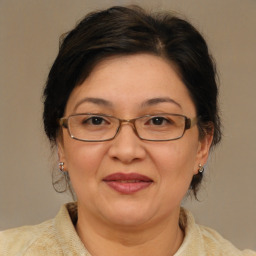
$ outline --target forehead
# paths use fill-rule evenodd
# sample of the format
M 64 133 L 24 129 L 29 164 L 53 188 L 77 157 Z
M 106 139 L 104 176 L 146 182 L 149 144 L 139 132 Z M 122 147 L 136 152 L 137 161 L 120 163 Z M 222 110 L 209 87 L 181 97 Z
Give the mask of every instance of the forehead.
M 183 108 L 194 108 L 194 105 L 189 95 L 189 93 L 172 64 L 160 57 L 147 54 L 135 54 L 137 55 L 125 56 L 116 56 L 102 61 L 96 65 L 87 79 L 80 85 L 75 88 L 70 95 L 66 109 L 66 113 L 74 112 L 75 108 L 80 104 L 96 103 L 82 100 L 90 97 L 104 100 L 110 103 L 109 106 L 125 109 L 131 107 L 135 108 L 143 105 L 143 102 L 157 98 L 168 98 L 172 101 L 177 102 L 176 107 L 179 105 Z

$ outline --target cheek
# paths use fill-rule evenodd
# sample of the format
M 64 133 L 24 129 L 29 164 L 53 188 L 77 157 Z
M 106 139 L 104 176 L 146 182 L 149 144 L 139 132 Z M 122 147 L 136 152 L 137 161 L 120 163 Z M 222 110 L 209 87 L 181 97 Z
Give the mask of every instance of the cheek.
M 187 188 L 190 184 L 192 177 L 194 173 L 194 168 L 196 160 L 197 150 L 197 142 L 191 142 L 181 141 L 173 141 L 164 145 L 160 145 L 154 148 L 154 151 L 151 152 L 151 156 L 154 160 L 154 162 L 158 171 L 159 177 L 161 179 L 161 183 L 168 187 L 177 189 L 181 188 Z
M 105 154 L 104 145 L 102 144 L 97 144 L 83 142 L 72 140 L 71 142 L 66 144 L 65 146 L 66 152 L 65 150 L 65 155 L 67 163 L 67 167 L 70 174 L 71 178 L 78 179 L 83 177 L 84 176 L 88 177 L 97 175 L 97 171 L 100 164 Z
M 91 143 L 89 144 L 85 142 L 73 141 L 68 145 L 66 145 L 66 159 L 68 167 L 69 174 L 71 181 L 73 187 L 78 199 L 85 201 L 90 202 L 93 197 L 96 201 L 98 194 L 98 188 L 101 178 L 99 170 L 105 154 L 104 144 L 100 144 L 96 145 Z

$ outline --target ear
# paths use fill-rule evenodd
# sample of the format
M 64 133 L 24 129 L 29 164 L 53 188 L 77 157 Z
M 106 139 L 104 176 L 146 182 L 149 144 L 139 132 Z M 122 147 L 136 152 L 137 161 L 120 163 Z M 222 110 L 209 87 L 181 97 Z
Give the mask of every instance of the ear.
M 59 162 L 64 162 L 64 167 L 66 170 L 67 166 L 67 163 L 65 155 L 64 145 L 63 140 L 61 135 L 58 139 L 57 137 L 57 150 Z
M 204 137 L 202 138 L 200 138 L 198 145 L 197 153 L 194 170 L 194 174 L 198 174 L 199 165 L 200 163 L 203 167 L 206 163 L 209 155 L 210 149 L 210 147 L 212 143 L 213 137 L 213 131 L 212 133 L 204 135 Z

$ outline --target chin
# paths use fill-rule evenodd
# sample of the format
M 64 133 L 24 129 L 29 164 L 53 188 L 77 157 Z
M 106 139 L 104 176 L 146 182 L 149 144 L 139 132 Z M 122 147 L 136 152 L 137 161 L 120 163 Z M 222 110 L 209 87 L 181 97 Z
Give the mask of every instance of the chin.
M 140 205 L 129 205 L 125 204 L 127 205 L 121 205 L 117 207 L 110 207 L 103 215 L 110 222 L 111 222 L 116 225 L 123 226 L 131 227 L 135 226 L 138 227 L 138 225 L 142 225 L 148 222 L 153 216 L 153 212 L 148 207 Z

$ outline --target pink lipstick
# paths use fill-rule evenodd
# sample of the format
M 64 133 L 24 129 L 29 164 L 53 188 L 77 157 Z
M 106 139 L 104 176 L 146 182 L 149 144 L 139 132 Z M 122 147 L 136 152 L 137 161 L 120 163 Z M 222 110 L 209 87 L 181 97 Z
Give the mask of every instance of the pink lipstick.
M 150 186 L 153 182 L 153 180 L 146 176 L 136 173 L 116 173 L 109 175 L 104 178 L 103 181 L 113 189 L 120 193 L 125 194 L 131 194 L 137 192 Z

